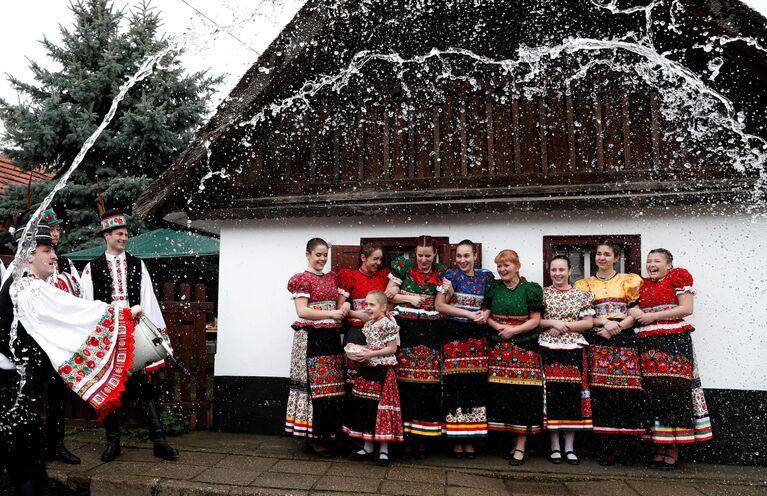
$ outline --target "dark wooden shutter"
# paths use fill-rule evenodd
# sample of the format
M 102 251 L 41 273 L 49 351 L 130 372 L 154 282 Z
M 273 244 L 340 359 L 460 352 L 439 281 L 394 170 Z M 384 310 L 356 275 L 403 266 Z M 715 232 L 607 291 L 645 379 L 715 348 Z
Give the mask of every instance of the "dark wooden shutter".
M 359 256 L 360 245 L 333 245 L 331 248 L 331 270 L 337 273 L 340 269 L 345 268 L 353 269 L 358 268 L 360 263 Z

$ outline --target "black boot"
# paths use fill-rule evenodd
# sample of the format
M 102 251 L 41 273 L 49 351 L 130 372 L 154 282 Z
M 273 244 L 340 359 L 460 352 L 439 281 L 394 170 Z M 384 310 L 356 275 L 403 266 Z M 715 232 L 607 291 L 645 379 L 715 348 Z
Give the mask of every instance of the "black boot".
M 68 450 L 64 444 L 63 439 L 61 439 L 52 444 L 49 445 L 47 449 L 47 459 L 50 461 L 56 460 L 68 464 L 76 465 L 81 463 L 81 459 Z
M 120 453 L 120 439 L 119 420 L 116 413 L 112 413 L 105 418 L 104 423 L 106 433 L 107 445 L 101 457 L 102 462 L 112 462 Z
M 168 460 L 173 460 L 177 458 L 179 454 L 177 450 L 169 445 L 166 440 L 160 419 L 159 410 L 157 403 L 153 398 L 145 401 L 146 415 L 146 423 L 150 439 L 154 442 L 153 451 L 155 456 Z

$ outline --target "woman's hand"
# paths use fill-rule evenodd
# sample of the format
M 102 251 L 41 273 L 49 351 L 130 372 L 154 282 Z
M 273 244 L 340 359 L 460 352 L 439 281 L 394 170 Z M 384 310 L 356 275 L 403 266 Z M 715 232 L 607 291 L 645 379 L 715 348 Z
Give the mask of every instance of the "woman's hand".
M 658 319 L 656 315 L 652 313 L 646 313 L 641 311 L 634 317 L 636 321 L 643 325 L 647 325 L 657 321 Z
M 424 298 L 422 296 L 418 295 L 407 295 L 406 297 L 409 304 L 413 306 L 418 308 L 422 307 L 424 302 Z
M 135 320 L 145 315 L 143 308 L 139 305 L 136 305 L 130 308 L 131 316 L 132 319 Z
M 513 326 L 505 326 L 500 330 L 498 331 L 498 335 L 502 338 L 506 340 L 511 338 L 512 337 L 516 334 L 516 328 Z
M 400 290 L 399 286 L 393 285 L 391 286 L 386 288 L 384 292 L 389 300 L 390 300 L 400 292 Z
M 560 320 L 551 320 L 551 329 L 556 331 L 559 333 L 556 335 L 561 335 L 566 333 L 570 331 L 569 327 L 567 322 Z
M 596 334 L 606 339 L 608 339 L 618 334 L 623 330 L 617 322 L 611 320 L 607 320 L 604 324 L 603 328 Z
M 445 278 L 444 277 L 442 284 L 442 289 L 444 294 L 449 294 L 452 290 L 452 283 L 449 279 Z
M 332 319 L 340 321 L 344 319 L 346 316 L 347 312 L 343 312 L 345 311 L 341 309 L 337 309 L 329 311 L 329 318 Z
M 470 319 L 477 324 L 482 324 L 486 323 L 487 318 L 484 311 L 477 311 L 475 312 L 470 312 Z

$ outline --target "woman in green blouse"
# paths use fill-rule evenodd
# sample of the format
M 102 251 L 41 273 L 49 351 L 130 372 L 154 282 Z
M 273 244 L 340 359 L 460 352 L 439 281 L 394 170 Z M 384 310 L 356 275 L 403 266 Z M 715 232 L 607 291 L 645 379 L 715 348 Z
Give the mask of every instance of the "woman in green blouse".
M 525 448 L 527 435 L 541 432 L 543 424 L 543 389 L 541 363 L 538 344 L 538 328 L 543 308 L 542 287 L 536 283 L 527 281 L 519 275 L 520 263 L 517 253 L 512 250 L 502 250 L 495 259 L 500 280 L 490 281 L 484 301 L 492 313 L 488 323 L 492 330 L 489 337 L 491 348 L 489 362 L 487 410 L 488 430 L 515 434 L 515 447 L 506 455 L 511 465 L 523 465 L 525 458 Z

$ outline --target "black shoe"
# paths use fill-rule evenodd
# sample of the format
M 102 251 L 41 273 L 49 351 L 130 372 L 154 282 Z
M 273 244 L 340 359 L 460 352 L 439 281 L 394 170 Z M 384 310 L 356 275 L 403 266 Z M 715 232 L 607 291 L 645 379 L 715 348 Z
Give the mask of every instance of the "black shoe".
M 464 451 L 463 454 L 463 458 L 467 459 L 472 460 L 476 459 L 476 452 L 470 452 Z
M 352 461 L 357 461 L 370 460 L 375 457 L 375 452 L 368 452 L 363 449 L 353 453 L 348 457 Z
M 514 449 L 511 453 L 511 457 L 509 460 L 509 464 L 513 466 L 519 466 L 523 465 L 527 457 L 525 451 L 517 449 Z M 523 455 L 521 459 L 516 458 L 512 455 L 516 452 L 520 452 Z
M 663 460 L 659 468 L 664 471 L 668 471 L 675 470 L 678 464 L 678 457 L 674 457 L 669 455 L 665 455 Z M 671 463 L 667 462 L 668 458 L 673 461 Z
M 49 446 L 47 453 L 47 457 L 48 461 L 60 461 L 64 463 L 75 465 L 81 463 L 81 459 L 69 451 L 64 445 L 63 440 L 59 440 L 55 445 Z
M 580 462 L 575 452 L 571 451 L 566 451 L 565 454 L 565 460 L 568 464 L 573 465 L 579 465 Z M 568 455 L 572 455 L 572 458 L 568 456 Z
M 460 459 L 464 458 L 465 454 L 463 451 L 457 451 L 454 449 L 452 450 L 451 451 L 451 455 L 453 458 Z
M 116 457 L 120 455 L 121 451 L 120 449 L 119 438 L 113 440 L 109 440 L 105 449 L 101 456 L 101 460 L 104 462 L 109 462 L 113 461 Z
M 378 466 L 385 467 L 389 465 L 390 464 L 390 460 L 389 455 L 387 452 L 380 452 L 378 456 L 378 460 L 377 462 Z
M 178 450 L 174 448 L 169 445 L 164 437 L 154 441 L 153 452 L 154 456 L 162 458 L 166 460 L 173 460 L 177 459 L 179 454 Z
M 550 450 L 550 452 L 548 458 L 551 463 L 556 464 L 561 464 L 562 462 L 562 454 L 561 450 L 557 449 L 553 450 Z M 559 454 L 559 456 L 554 458 L 554 454 Z

